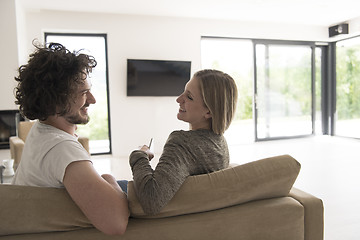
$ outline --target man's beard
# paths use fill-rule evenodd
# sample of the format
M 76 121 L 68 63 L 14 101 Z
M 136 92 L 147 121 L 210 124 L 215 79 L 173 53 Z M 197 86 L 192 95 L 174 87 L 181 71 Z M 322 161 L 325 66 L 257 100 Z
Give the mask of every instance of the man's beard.
M 87 124 L 89 122 L 90 118 L 88 115 L 84 116 L 82 116 L 78 113 L 76 114 L 65 116 L 65 118 L 69 123 L 76 124 Z

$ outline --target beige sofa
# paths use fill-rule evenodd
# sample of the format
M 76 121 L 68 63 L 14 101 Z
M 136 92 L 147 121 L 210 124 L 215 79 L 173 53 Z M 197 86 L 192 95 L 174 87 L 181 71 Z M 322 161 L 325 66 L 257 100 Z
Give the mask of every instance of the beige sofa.
M 64 189 L 46 188 L 5 185 L 0 185 L 0 201 L 2 205 L 0 209 L 0 239 L 8 240 L 43 239 L 69 239 L 104 240 L 117 239 L 121 240 L 138 239 L 154 239 L 158 240 L 181 239 L 207 239 L 282 240 L 323 240 L 323 205 L 321 200 L 307 193 L 292 187 L 300 169 L 300 164 L 294 159 L 287 155 L 283 155 L 260 160 L 222 170 L 213 173 L 189 177 L 171 201 L 158 215 L 152 216 L 145 215 L 134 193 L 132 181 L 128 187 L 128 196 L 131 215 L 126 233 L 121 236 L 109 236 L 102 233 L 93 227 L 72 200 Z

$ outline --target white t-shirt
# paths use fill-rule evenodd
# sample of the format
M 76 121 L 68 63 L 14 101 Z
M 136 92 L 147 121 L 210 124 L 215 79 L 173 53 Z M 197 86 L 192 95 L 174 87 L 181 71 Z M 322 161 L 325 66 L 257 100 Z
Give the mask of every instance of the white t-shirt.
M 43 124 L 37 121 L 31 129 L 26 139 L 26 143 L 24 147 L 21 160 L 11 184 L 20 185 L 36 186 L 45 187 L 55 187 L 59 188 L 64 187 L 63 182 L 65 171 L 68 165 L 74 161 L 91 160 L 89 154 L 78 141 L 76 137 L 61 130 L 46 124 Z

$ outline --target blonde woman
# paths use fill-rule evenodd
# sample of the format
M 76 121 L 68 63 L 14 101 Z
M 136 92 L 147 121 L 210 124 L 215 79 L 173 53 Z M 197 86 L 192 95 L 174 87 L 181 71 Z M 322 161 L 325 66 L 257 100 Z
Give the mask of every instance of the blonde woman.
M 228 147 L 223 134 L 230 124 L 234 116 L 237 100 L 237 88 L 235 82 L 229 75 L 217 70 L 210 70 L 206 69 L 195 73 L 191 80 L 186 84 L 184 92 L 175 100 L 179 103 L 179 111 L 177 115 L 178 119 L 189 123 L 190 131 L 175 131 L 171 133 L 164 147 L 163 152 L 154 171 L 149 163 L 153 156 L 148 147 L 144 145 L 140 150 L 136 150 L 131 153 L 129 162 L 132 169 L 135 191 L 145 213 L 152 215 L 159 213 L 164 206 L 170 201 L 188 176 L 208 173 L 229 167 L 229 156 Z

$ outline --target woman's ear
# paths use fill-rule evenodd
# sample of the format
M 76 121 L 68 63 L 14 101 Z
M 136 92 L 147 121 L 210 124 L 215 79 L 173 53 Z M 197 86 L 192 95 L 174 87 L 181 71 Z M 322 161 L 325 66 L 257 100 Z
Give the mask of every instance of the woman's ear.
M 206 120 L 207 119 L 211 119 L 212 117 L 212 115 L 209 110 L 205 115 Z

